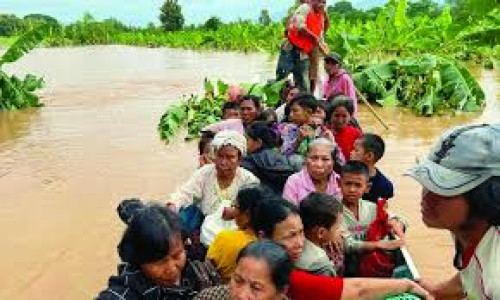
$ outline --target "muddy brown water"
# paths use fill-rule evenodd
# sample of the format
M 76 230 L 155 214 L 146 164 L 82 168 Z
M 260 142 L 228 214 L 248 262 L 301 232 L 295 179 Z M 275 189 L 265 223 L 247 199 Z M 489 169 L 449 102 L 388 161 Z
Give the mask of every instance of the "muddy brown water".
M 109 276 L 114 273 L 118 260 L 115 248 L 123 229 L 115 211 L 116 204 L 123 198 L 163 199 L 190 176 L 196 165 L 196 145 L 179 140 L 167 146 L 159 140 L 156 130 L 157 123 L 165 108 L 183 95 L 200 91 L 203 77 L 218 78 L 236 83 L 267 79 L 273 76 L 274 62 L 264 55 L 247 55 L 231 53 L 199 53 L 190 51 L 112 46 L 54 49 L 38 49 L 6 69 L 21 75 L 28 71 L 45 77 L 47 84 L 41 94 L 46 107 L 13 112 L 0 112 L 0 235 L 2 239 L 0 263 L 0 299 L 90 299 L 104 286 Z M 392 210 L 406 217 L 411 223 L 408 239 L 408 246 L 421 273 L 426 277 L 441 279 L 453 273 L 451 262 L 453 251 L 450 237 L 446 232 L 428 229 L 420 221 L 419 197 L 420 189 L 416 183 L 401 175 L 423 155 L 444 129 L 467 122 L 500 121 L 500 111 L 497 99 L 500 76 L 495 72 L 475 71 L 488 95 L 488 105 L 484 113 L 434 118 L 417 118 L 412 113 L 399 109 L 377 110 L 392 129 L 385 131 L 362 105 L 359 119 L 366 130 L 383 134 L 387 143 L 387 153 L 379 166 L 396 184 L 396 198 L 390 202 Z

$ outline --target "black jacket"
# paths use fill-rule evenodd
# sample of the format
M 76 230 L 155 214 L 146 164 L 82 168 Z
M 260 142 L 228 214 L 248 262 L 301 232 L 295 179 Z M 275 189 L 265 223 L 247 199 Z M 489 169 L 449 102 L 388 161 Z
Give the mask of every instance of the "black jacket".
M 128 263 L 123 263 L 118 266 L 118 275 L 109 277 L 108 288 L 104 290 L 96 297 L 96 300 L 150 300 L 182 300 L 191 299 L 197 294 L 191 288 L 185 287 L 177 287 L 167 288 L 157 285 L 144 275 L 140 269 Z
M 258 177 L 261 183 L 268 186 L 278 193 L 281 194 L 287 179 L 291 175 L 301 170 L 302 166 L 302 161 L 295 161 L 273 149 L 266 149 L 247 155 L 249 156 L 244 157 L 240 166 L 248 170 Z

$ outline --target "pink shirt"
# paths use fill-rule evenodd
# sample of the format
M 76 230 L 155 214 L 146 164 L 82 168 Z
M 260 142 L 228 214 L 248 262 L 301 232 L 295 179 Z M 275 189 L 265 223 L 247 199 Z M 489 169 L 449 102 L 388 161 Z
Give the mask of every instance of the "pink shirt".
M 241 119 L 226 119 L 228 120 L 223 120 L 217 123 L 209 125 L 203 128 L 202 131 L 210 131 L 216 133 L 220 131 L 226 130 L 230 130 L 238 132 L 244 135 L 245 133 L 245 129 L 244 127 Z
M 323 94 L 324 98 L 329 99 L 330 97 L 334 97 L 340 95 L 344 95 L 348 97 L 353 100 L 354 106 L 354 117 L 357 113 L 357 100 L 355 87 L 353 82 L 350 76 L 346 73 L 341 73 L 336 79 L 332 81 L 328 75 L 323 87 Z
M 286 181 L 283 193 L 284 198 L 298 206 L 303 199 L 311 193 L 316 191 L 314 184 L 310 176 L 307 171 L 306 166 L 302 170 L 290 176 Z M 339 175 L 332 171 L 327 187 L 326 193 L 340 199 L 341 197 L 341 192 L 340 188 L 338 184 Z

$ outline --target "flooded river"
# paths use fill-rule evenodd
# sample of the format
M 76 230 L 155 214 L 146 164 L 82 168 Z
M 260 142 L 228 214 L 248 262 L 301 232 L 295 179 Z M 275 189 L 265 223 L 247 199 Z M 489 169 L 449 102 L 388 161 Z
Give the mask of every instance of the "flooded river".
M 177 50 L 107 46 L 63 49 L 37 49 L 6 70 L 20 74 L 28 71 L 45 77 L 47 84 L 41 94 L 46 107 L 15 112 L 0 112 L 0 235 L 2 239 L 0 286 L 0 299 L 90 299 L 104 286 L 110 274 L 114 273 L 117 261 L 116 246 L 123 228 L 114 210 L 118 202 L 127 197 L 140 197 L 146 199 L 163 199 L 189 177 L 196 164 L 196 144 L 177 141 L 167 146 L 159 140 L 156 129 L 160 117 L 166 107 L 183 95 L 200 91 L 203 77 L 218 78 L 232 82 L 248 82 L 272 77 L 275 62 L 265 56 L 228 53 L 205 53 Z M 477 72 L 490 99 L 485 113 L 441 118 L 418 118 L 400 109 L 378 110 L 391 129 L 385 132 L 365 108 L 361 107 L 360 120 L 365 129 L 382 134 L 387 142 L 387 153 L 379 166 L 395 182 L 396 196 L 390 207 L 410 220 L 411 226 L 408 236 L 409 248 L 421 273 L 429 278 L 443 278 L 454 272 L 451 266 L 452 250 L 450 237 L 444 232 L 426 229 L 420 220 L 418 184 L 401 175 L 418 157 L 422 157 L 442 131 L 452 126 L 472 121 L 500 121 L 500 112 L 497 99 L 500 76 L 493 72 Z

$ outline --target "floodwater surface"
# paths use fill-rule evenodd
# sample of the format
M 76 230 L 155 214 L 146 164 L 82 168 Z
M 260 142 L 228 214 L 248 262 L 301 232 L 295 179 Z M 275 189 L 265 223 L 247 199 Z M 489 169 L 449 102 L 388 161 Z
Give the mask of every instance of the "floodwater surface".
M 180 50 L 139 48 L 119 46 L 92 47 L 53 49 L 37 49 L 6 70 L 18 74 L 31 73 L 44 76 L 47 84 L 40 94 L 46 106 L 42 108 L 0 113 L 0 235 L 2 239 L 0 286 L 0 299 L 90 299 L 104 287 L 109 276 L 115 273 L 118 260 L 116 246 L 124 227 L 118 218 L 115 209 L 118 202 L 127 197 L 162 200 L 190 176 L 196 165 L 196 144 L 177 140 L 167 146 L 157 136 L 157 123 L 165 108 L 183 95 L 200 92 L 205 77 L 237 83 L 272 78 L 274 62 L 265 55 L 226 53 L 202 53 Z M 402 175 L 419 157 L 423 157 L 444 129 L 467 122 L 500 121 L 500 112 L 497 98 L 499 73 L 477 71 L 477 75 L 488 95 L 488 106 L 482 114 L 467 114 L 434 118 L 419 118 L 402 109 L 377 110 L 390 127 L 388 131 L 383 130 L 365 106 L 361 107 L 360 120 L 365 130 L 382 134 L 386 140 L 387 151 L 379 166 L 395 183 L 396 197 L 390 202 L 391 209 L 409 219 L 408 247 L 424 277 L 442 279 L 453 273 L 452 262 L 453 248 L 449 233 L 426 228 L 420 220 L 419 185 Z

